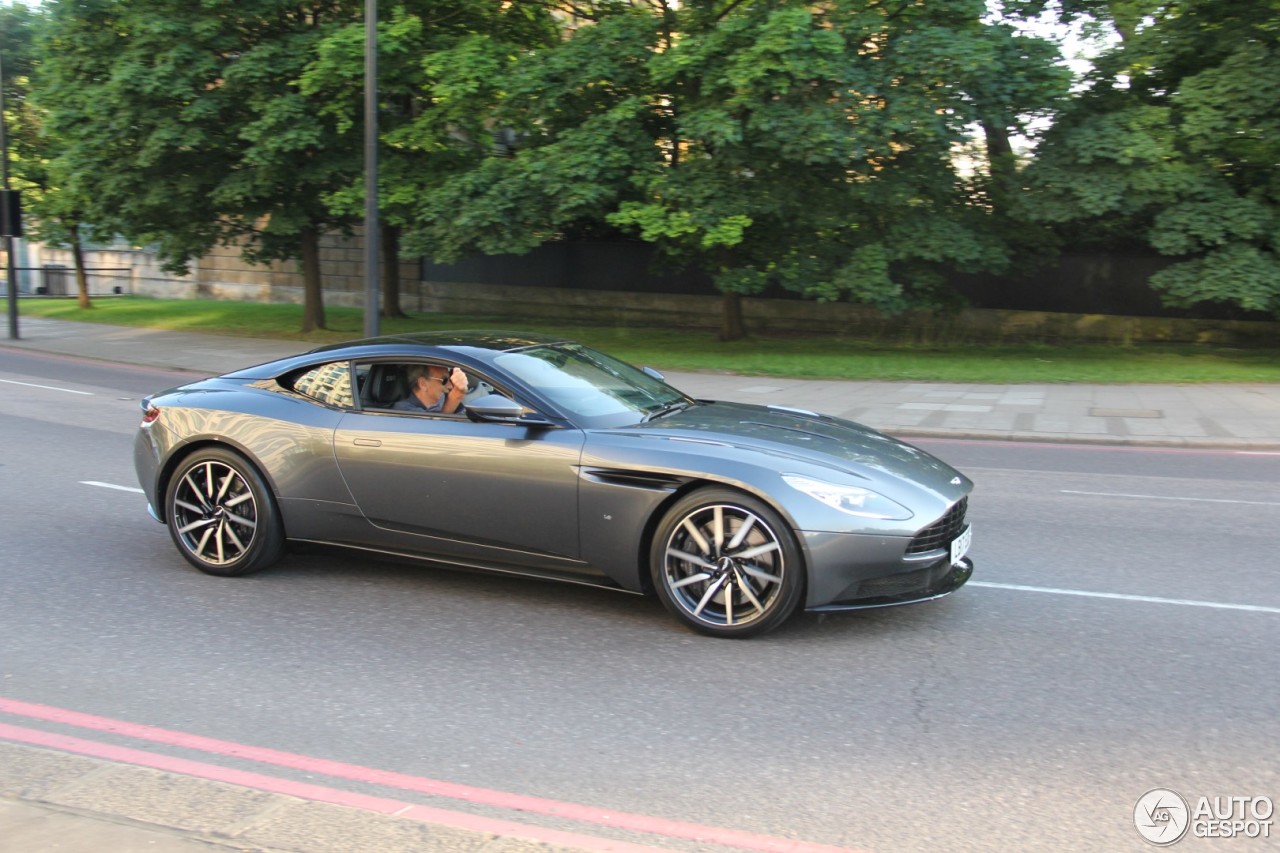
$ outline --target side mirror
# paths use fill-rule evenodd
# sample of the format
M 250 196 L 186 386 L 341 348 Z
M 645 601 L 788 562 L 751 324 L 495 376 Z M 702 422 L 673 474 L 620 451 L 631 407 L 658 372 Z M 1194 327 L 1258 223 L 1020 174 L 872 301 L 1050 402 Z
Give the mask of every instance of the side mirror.
M 519 424 L 531 426 L 552 426 L 551 422 L 541 415 L 500 394 L 488 394 L 465 404 L 465 413 L 474 420 L 486 422 Z
M 665 382 L 665 376 L 657 370 L 649 366 L 642 367 L 642 372 L 654 379 Z

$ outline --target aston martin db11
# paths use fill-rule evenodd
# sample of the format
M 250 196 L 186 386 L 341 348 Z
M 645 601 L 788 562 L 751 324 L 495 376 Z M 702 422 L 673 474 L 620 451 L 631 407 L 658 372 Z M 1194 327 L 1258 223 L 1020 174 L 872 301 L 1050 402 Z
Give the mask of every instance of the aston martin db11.
M 937 598 L 957 590 L 972 574 L 967 506 L 973 482 L 931 454 L 862 425 L 802 409 L 694 399 L 669 385 L 651 368 L 640 369 L 577 343 L 543 335 L 496 332 L 445 332 L 390 336 L 343 343 L 181 386 L 146 398 L 135 446 L 135 465 L 153 517 L 165 524 L 180 554 L 202 572 L 238 576 L 273 564 L 291 543 L 313 543 L 463 568 L 573 582 L 656 596 L 680 621 L 697 631 L 718 637 L 746 637 L 774 629 L 799 610 L 836 611 L 906 604 Z M 431 399 L 453 391 L 456 409 L 432 411 Z

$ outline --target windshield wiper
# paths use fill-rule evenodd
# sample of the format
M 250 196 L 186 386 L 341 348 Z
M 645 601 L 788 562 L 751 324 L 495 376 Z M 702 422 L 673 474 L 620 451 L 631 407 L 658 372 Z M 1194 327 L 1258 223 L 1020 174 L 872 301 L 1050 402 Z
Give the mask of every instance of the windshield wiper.
M 681 400 L 661 407 L 646 414 L 642 422 L 648 422 L 664 416 L 684 410 L 695 404 L 693 402 Z

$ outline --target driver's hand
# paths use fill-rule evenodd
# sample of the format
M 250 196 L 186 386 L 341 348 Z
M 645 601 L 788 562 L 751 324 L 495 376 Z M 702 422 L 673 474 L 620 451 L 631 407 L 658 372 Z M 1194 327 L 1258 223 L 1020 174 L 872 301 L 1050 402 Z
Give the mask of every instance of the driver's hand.
M 463 371 L 455 367 L 451 371 L 449 380 L 453 390 L 455 390 L 464 395 L 469 389 L 467 377 Z

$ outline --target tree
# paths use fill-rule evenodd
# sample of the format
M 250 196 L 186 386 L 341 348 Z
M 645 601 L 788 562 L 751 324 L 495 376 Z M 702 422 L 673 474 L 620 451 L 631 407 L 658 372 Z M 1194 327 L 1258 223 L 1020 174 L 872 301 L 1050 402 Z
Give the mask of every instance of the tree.
M 438 68 L 479 56 L 495 57 L 552 44 L 558 31 L 547 10 L 534 3 L 497 4 L 484 0 L 406 0 L 391 6 L 379 22 L 379 200 L 383 262 L 382 316 L 400 316 L 398 261 L 401 230 L 413 220 L 423 193 L 473 165 L 488 152 L 494 135 L 472 116 L 458 113 L 452 103 L 432 94 Z M 358 147 L 363 105 L 364 26 L 362 21 L 336 29 L 319 42 L 315 56 L 299 79 L 302 93 L 320 105 L 317 119 L 332 124 L 334 135 Z M 329 194 L 328 203 L 335 217 L 359 217 L 364 206 L 364 183 L 359 178 Z M 500 84 L 500 79 L 481 80 L 487 88 Z M 480 76 L 494 67 L 486 66 L 476 70 Z M 462 78 L 467 72 L 454 68 L 453 74 Z
M 958 175 L 952 151 L 974 121 L 1013 123 L 1015 109 L 1047 105 L 1061 90 L 1059 74 L 1031 93 L 1003 97 L 992 83 L 1000 74 L 1011 77 L 1046 56 L 1007 49 L 1014 36 L 982 25 L 983 2 L 881 4 L 855 0 L 814 3 L 795 0 L 691 0 L 654 2 L 575 4 L 573 12 L 589 20 L 554 48 L 511 56 L 475 43 L 436 83 L 436 93 L 464 93 L 459 102 L 477 119 L 511 131 L 516 144 L 507 157 L 491 156 L 424 196 L 412 234 L 413 244 L 442 260 L 470 251 L 516 252 L 605 223 L 653 243 L 672 264 L 708 271 L 725 297 L 723 338 L 744 335 L 739 300 L 774 283 L 819 299 L 853 298 L 890 311 L 940 297 L 943 267 L 998 268 L 1007 261 L 983 187 Z
M 78 221 L 64 198 L 58 199 L 50 182 L 48 162 L 58 143 L 42 134 L 39 110 L 32 100 L 33 80 L 39 65 L 36 47 L 36 33 L 41 23 L 40 12 L 23 5 L 0 7 L 0 54 L 3 58 L 3 79 L 5 111 L 3 118 L 9 161 L 6 165 L 12 186 L 23 193 L 24 231 L 29 237 L 58 246 L 69 246 L 73 251 L 79 303 L 82 308 L 91 307 L 78 232 Z
M 359 17 L 355 0 L 298 3 L 284 0 L 213 0 L 198 4 L 156 0 L 57 0 L 49 5 L 50 27 L 44 44 L 41 101 L 48 111 L 48 131 L 67 144 L 52 166 L 73 198 L 93 200 L 89 213 L 96 228 L 115 230 L 138 242 L 154 244 L 170 270 L 181 271 L 216 245 L 241 244 L 244 259 L 258 263 L 299 258 L 305 282 L 303 331 L 324 326 L 319 254 L 320 234 L 350 224 L 330 211 L 325 198 L 359 171 L 359 149 L 336 137 L 328 125 L 312 120 L 318 108 L 301 93 L 297 82 L 323 36 Z
M 1150 280 L 1168 305 L 1185 307 L 1215 302 L 1280 315 L 1280 130 L 1280 26 L 1280 3 L 1275 0 L 1185 0 L 1176 4 L 1148 4 L 1146 23 L 1137 23 L 1137 3 L 1113 4 L 1125 13 L 1122 42 L 1099 59 L 1088 88 L 1058 120 L 1028 174 L 1035 196 L 1037 217 L 1091 237 L 1095 244 L 1113 245 L 1127 235 L 1177 261 Z
M 39 46 L 41 29 L 48 21 L 41 8 L 33 10 L 25 6 L 0 7 L 0 30 L 4 35 L 6 94 L 6 128 L 11 156 L 11 169 L 16 184 L 23 191 L 24 231 L 28 238 L 72 251 L 79 308 L 92 308 L 82 242 L 84 217 L 88 204 L 62 187 L 53 164 L 65 147 L 63 141 L 47 131 L 39 100 L 41 64 Z

